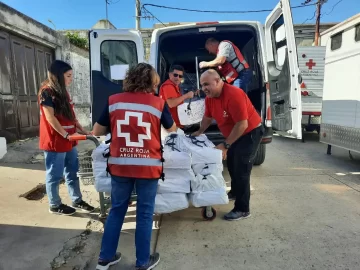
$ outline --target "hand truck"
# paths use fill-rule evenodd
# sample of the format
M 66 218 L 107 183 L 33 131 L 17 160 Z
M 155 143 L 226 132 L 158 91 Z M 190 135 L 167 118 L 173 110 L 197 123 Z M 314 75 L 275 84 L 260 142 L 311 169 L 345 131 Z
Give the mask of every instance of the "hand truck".
M 94 149 L 84 152 L 78 154 L 79 169 L 77 175 L 79 179 L 83 185 L 95 185 L 95 178 L 93 174 L 92 159 L 92 153 Z M 100 215 L 98 216 L 101 218 L 106 218 L 107 214 L 106 214 L 111 205 L 111 199 L 110 194 L 103 192 L 99 192 Z M 99 140 L 95 136 L 91 135 L 70 135 L 69 138 L 70 141 L 83 141 L 88 140 L 92 141 L 97 148 L 100 144 Z M 131 205 L 133 201 L 136 201 L 136 191 L 134 186 L 134 189 L 132 195 L 130 199 L 129 205 Z

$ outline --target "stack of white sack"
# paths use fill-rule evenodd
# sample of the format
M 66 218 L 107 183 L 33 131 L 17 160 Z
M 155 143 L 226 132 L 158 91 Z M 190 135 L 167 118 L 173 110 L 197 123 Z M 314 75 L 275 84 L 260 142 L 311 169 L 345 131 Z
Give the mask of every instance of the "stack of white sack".
M 228 197 L 226 191 L 226 184 L 222 174 L 223 170 L 222 157 L 222 150 L 215 149 L 215 145 L 204 135 L 196 137 L 186 137 L 185 144 L 191 150 L 192 156 L 192 168 L 196 176 L 194 180 L 191 183 L 191 193 L 189 197 L 193 206 L 200 207 L 225 204 L 229 203 Z
M 111 179 L 110 174 L 108 174 L 106 170 L 107 166 L 107 157 L 109 153 L 109 144 L 101 143 L 97 148 L 93 150 L 92 155 L 92 161 L 93 175 L 95 179 L 95 188 L 97 192 L 102 192 L 111 193 Z
M 169 213 L 185 209 L 189 207 L 189 203 L 187 195 L 190 191 L 190 183 L 196 178 L 191 167 L 191 156 L 189 151 L 184 144 L 183 140 L 184 136 L 176 133 L 169 133 L 164 140 L 164 150 L 163 154 L 164 162 L 164 171 L 165 177 L 164 182 L 161 178 L 159 181 L 157 193 L 155 201 L 155 213 L 160 214 Z

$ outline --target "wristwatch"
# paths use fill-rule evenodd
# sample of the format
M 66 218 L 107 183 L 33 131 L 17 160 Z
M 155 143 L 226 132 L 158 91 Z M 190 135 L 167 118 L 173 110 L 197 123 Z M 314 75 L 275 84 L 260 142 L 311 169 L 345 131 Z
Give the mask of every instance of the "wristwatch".
M 225 149 L 229 149 L 231 145 L 227 143 L 224 141 L 223 144 L 225 147 Z
M 67 139 L 69 135 L 69 133 L 67 132 L 62 136 L 66 139 Z

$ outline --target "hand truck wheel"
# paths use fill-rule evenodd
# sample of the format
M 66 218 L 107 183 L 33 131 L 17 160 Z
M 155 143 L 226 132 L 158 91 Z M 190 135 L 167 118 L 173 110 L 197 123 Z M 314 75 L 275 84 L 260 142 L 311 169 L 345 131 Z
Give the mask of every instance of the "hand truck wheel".
M 209 206 L 207 207 L 203 207 L 201 211 L 201 214 L 204 220 L 209 221 L 211 221 L 215 219 L 216 217 L 216 211 L 213 207 Z

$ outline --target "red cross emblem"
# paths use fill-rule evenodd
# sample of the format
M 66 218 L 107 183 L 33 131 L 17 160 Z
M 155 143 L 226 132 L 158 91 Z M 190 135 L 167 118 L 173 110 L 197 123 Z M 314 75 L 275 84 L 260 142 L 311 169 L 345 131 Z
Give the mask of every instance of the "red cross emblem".
M 143 113 L 137 112 L 125 111 L 125 120 L 117 120 L 117 133 L 118 137 L 121 137 L 125 138 L 125 143 L 127 147 L 144 147 L 144 140 L 151 140 L 151 124 L 147 122 L 143 122 Z M 125 129 L 135 131 L 137 132 L 126 132 Z
M 308 66 L 309 70 L 312 70 L 312 67 L 316 66 L 316 64 L 317 63 L 313 62 L 313 59 L 309 59 L 309 62 L 306 62 L 306 66 Z

